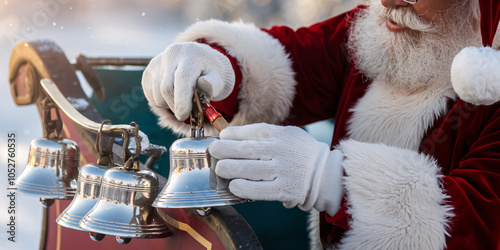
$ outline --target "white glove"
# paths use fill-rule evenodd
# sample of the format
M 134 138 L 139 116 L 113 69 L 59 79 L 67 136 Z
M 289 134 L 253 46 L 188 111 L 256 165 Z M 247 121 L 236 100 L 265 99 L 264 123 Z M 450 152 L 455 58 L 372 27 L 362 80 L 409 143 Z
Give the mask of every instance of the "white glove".
M 342 184 L 343 170 L 341 163 L 344 155 L 338 150 L 331 151 L 326 143 L 319 142 L 306 132 L 298 127 L 285 127 L 261 123 L 239 127 L 234 126 L 224 129 L 220 134 L 220 140 L 212 143 L 209 148 L 211 155 L 219 160 L 215 169 L 216 174 L 227 179 L 231 179 L 229 186 L 230 191 L 241 198 L 256 200 L 269 200 L 283 202 L 285 206 L 289 208 L 297 205 L 304 210 L 308 210 L 314 207 L 319 211 L 325 211 L 333 216 L 338 210 L 344 193 Z
M 192 100 L 195 86 L 206 94 L 211 100 L 218 101 L 222 100 L 228 97 L 232 91 L 235 83 L 235 75 L 231 63 L 227 57 L 218 51 L 205 44 L 191 42 L 186 43 L 178 43 L 170 45 L 167 49 L 152 59 L 143 74 L 142 85 L 145 95 L 152 107 L 167 108 L 172 110 L 178 120 L 183 121 L 188 118 L 192 108 Z

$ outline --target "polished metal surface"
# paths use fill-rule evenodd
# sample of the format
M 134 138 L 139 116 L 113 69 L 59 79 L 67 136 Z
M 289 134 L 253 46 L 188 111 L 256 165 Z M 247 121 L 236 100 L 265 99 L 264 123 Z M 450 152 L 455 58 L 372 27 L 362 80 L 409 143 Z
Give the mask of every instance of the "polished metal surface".
M 128 65 L 135 66 L 147 66 L 151 60 L 151 58 L 117 58 L 95 57 L 89 57 L 88 56 L 87 61 L 90 65 L 97 66 L 124 66 Z
M 156 208 L 151 206 L 158 193 L 158 182 L 157 178 L 153 172 L 148 170 L 127 170 L 122 167 L 116 167 L 107 170 L 104 174 L 101 184 L 99 199 L 95 206 L 84 217 L 80 222 L 80 227 L 87 231 L 127 238 L 157 238 L 166 237 L 171 234 L 165 221 L 160 217 Z
M 231 193 L 228 191 L 228 180 L 221 178 L 215 174 L 214 169 L 217 160 L 209 155 L 208 148 L 211 143 L 219 138 L 215 137 L 193 137 L 176 140 L 171 146 L 170 151 L 170 173 L 167 185 L 162 191 L 155 201 L 153 205 L 157 207 L 174 208 L 207 207 L 230 205 L 245 202 Z
M 59 216 L 56 221 L 61 226 L 78 230 L 84 230 L 79 225 L 79 223 L 83 218 L 94 206 L 97 202 L 99 197 L 101 182 L 103 176 L 108 167 L 92 163 L 84 165 L 80 169 L 80 173 L 78 178 L 76 194 L 73 200 L 70 204 Z
M 96 132 L 100 131 L 101 124 L 100 124 L 89 119 L 77 111 L 64 96 L 53 81 L 49 79 L 42 79 L 40 82 L 41 86 L 54 103 L 56 103 L 58 108 L 66 114 L 71 120 L 75 122 L 81 127 L 88 130 Z M 123 131 L 127 131 L 131 135 L 133 135 L 135 131 L 135 127 L 128 125 L 111 125 L 107 124 L 102 127 L 102 132 L 109 136 L 122 137 Z
M 116 125 L 104 124 L 101 129 L 101 124 L 95 122 L 89 119 L 77 111 L 64 96 L 53 81 L 49 79 L 42 79 L 40 83 L 43 89 L 60 110 L 64 112 L 70 119 L 84 129 L 96 132 L 100 131 L 109 136 L 120 137 L 124 137 L 123 135 L 124 131 L 131 136 L 135 136 L 135 127 L 130 125 Z M 141 154 L 153 156 L 160 158 L 167 150 L 165 147 L 157 145 L 151 144 L 146 134 L 140 131 L 139 132 L 139 136 L 141 140 Z M 136 144 L 134 144 L 133 152 L 137 146 Z
M 37 138 L 31 141 L 29 155 L 29 159 L 26 167 L 22 173 L 16 181 L 17 192 L 27 195 L 36 196 L 45 199 L 71 199 L 75 196 L 78 173 L 79 161 L 80 155 L 79 148 L 76 142 L 66 139 L 57 139 Z

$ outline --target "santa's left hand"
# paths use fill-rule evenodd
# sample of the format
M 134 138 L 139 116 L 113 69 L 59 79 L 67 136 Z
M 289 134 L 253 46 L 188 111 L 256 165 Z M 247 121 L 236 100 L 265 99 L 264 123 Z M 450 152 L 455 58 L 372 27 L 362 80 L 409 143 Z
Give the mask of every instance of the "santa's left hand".
M 341 164 L 343 157 L 342 153 L 338 150 L 331 151 L 327 144 L 319 142 L 303 130 L 297 127 L 286 127 L 266 124 L 262 123 L 244 126 L 235 126 L 224 129 L 220 134 L 220 140 L 212 143 L 209 150 L 213 157 L 219 159 L 215 171 L 220 176 L 227 179 L 231 179 L 229 186 L 230 191 L 241 198 L 256 200 L 280 201 L 288 208 L 298 205 L 302 210 L 308 210 L 314 207 L 319 211 L 325 211 L 334 216 L 339 208 L 343 194 L 343 187 L 342 183 L 343 171 Z

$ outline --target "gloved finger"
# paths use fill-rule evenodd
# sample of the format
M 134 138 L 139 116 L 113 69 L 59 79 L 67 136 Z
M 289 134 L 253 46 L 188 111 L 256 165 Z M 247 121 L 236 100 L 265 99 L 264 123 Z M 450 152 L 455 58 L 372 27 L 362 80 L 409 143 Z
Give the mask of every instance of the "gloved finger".
M 197 87 L 202 91 L 209 96 L 210 100 L 217 101 L 219 101 L 223 100 L 226 96 L 222 94 L 224 91 L 224 86 L 227 86 L 226 85 L 223 78 L 222 78 L 220 74 L 214 71 L 208 71 L 198 79 L 197 83 Z
M 277 176 L 275 163 L 272 161 L 250 160 L 239 160 L 227 159 L 218 161 L 215 170 L 216 174 L 226 179 L 243 179 L 259 181 L 269 181 L 274 180 Z
M 197 83 L 196 85 L 199 90 L 206 94 L 208 98 L 212 100 L 213 91 L 212 84 L 205 76 L 201 76 L 197 79 Z
M 209 147 L 209 151 L 212 156 L 218 159 L 237 159 L 260 160 L 272 160 L 272 155 L 271 144 L 270 142 L 258 141 L 249 141 L 219 140 L 211 143 Z
M 180 65 L 178 65 L 174 75 L 174 90 L 175 108 L 173 109 L 176 117 L 178 120 L 183 121 L 187 119 L 192 109 L 193 96 L 194 92 L 194 87 L 199 76 L 201 72 L 195 71 L 188 61 Z
M 290 202 L 283 202 L 284 207 L 287 208 L 292 208 L 298 205 L 297 202 L 292 201 Z
M 163 72 L 163 76 L 161 80 L 161 84 L 154 84 L 159 88 L 157 93 L 161 93 L 162 100 L 173 112 L 175 107 L 174 88 L 174 81 L 175 65 L 165 67 Z
M 262 123 L 257 123 L 259 124 L 254 124 L 242 126 L 232 126 L 228 127 L 222 131 L 221 131 L 219 135 L 220 139 L 235 140 L 269 140 L 273 139 L 275 131 L 279 126 Z
M 151 61 L 144 71 L 141 83 L 145 96 L 150 104 L 155 107 L 162 107 L 167 106 L 161 94 L 158 90 L 159 86 L 158 86 L 161 82 L 163 75 L 161 70 L 159 70 L 160 66 L 159 58 L 155 57 Z
M 253 181 L 241 179 L 233 179 L 229 184 L 229 189 L 232 193 L 241 198 L 255 200 L 280 201 L 281 194 L 277 191 L 276 183 L 273 181 Z

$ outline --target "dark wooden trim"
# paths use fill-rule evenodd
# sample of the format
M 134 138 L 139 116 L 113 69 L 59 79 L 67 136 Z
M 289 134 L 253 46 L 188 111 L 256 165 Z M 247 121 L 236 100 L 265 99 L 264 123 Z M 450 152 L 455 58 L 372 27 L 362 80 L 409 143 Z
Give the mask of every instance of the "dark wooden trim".
M 47 224 L 48 218 L 48 209 L 47 207 L 43 207 L 42 222 L 42 228 L 40 242 L 39 249 L 42 250 L 46 250 L 47 237 L 48 223 Z

